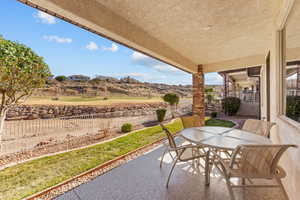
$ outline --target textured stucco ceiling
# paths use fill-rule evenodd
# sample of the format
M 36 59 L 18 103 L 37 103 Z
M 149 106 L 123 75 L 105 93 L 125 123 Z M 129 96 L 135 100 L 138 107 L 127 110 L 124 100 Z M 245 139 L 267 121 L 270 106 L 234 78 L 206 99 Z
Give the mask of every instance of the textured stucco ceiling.
M 255 55 L 263 54 L 267 51 L 268 43 L 271 38 L 271 31 L 274 12 L 272 5 L 272 0 L 212 0 L 184 0 L 186 1 L 176 0 L 145 1 L 137 0 L 97 0 L 98 2 L 134 24 L 135 24 L 157 39 L 165 43 L 172 48 L 177 50 L 186 57 L 196 63 L 203 64 L 216 62 Z
M 221 71 L 229 67 L 240 68 L 243 62 L 243 67 L 252 66 L 263 63 L 271 40 L 272 28 L 280 0 L 160 0 L 47 0 L 18 0 L 29 4 L 51 14 L 56 14 L 60 17 L 75 24 L 121 43 L 187 71 L 196 73 L 198 64 L 204 64 L 204 72 L 215 71 Z

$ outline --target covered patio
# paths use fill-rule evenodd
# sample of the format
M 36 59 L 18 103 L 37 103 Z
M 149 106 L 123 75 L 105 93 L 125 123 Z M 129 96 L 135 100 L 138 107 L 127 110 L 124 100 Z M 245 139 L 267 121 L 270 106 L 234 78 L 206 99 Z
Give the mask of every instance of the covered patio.
M 218 173 L 212 174 L 210 187 L 205 186 L 205 179 L 203 169 L 198 170 L 192 167 L 190 163 L 177 164 L 174 174 L 171 179 L 169 189 L 165 187 L 166 181 L 171 165 L 172 160 L 170 156 L 166 156 L 164 160 L 163 166 L 160 170 L 159 164 L 163 150 L 163 147 L 158 148 L 107 173 L 56 198 L 58 200 L 93 200 L 98 199 L 113 200 L 117 199 L 128 200 L 151 200 L 155 199 L 168 200 L 181 200 L 185 199 L 194 200 L 204 199 L 209 200 L 215 200 L 220 199 L 225 200 L 230 199 L 225 183 Z M 284 197 L 278 188 L 252 188 L 248 189 L 234 189 L 236 199 L 253 200 L 261 199 L 268 200 L 283 200 Z
M 258 98 L 260 105 L 259 118 L 263 119 L 276 124 L 271 130 L 270 140 L 277 144 L 300 144 L 300 128 L 298 110 L 292 112 L 293 118 L 286 111 L 286 62 L 300 60 L 299 50 L 300 46 L 299 14 L 300 2 L 296 0 L 264 0 L 248 1 L 240 0 L 212 1 L 208 0 L 202 1 L 182 1 L 178 0 L 170 1 L 114 0 L 107 1 L 103 0 L 19 0 L 19 1 L 94 33 L 112 40 L 192 74 L 193 78 L 193 115 L 198 116 L 196 126 L 203 126 L 205 115 L 204 96 L 204 74 L 210 72 L 219 72 L 250 67 L 260 67 L 259 80 L 259 90 L 261 94 Z M 211 188 L 204 187 L 202 175 L 189 172 L 188 166 L 178 165 L 169 190 L 163 186 L 167 163 L 161 171 L 158 167 L 160 148 L 87 183 L 58 198 L 61 199 L 178 199 L 224 199 L 227 194 L 224 183 L 218 178 L 213 178 Z M 300 168 L 299 149 L 290 149 L 284 156 L 280 163 L 287 173 L 287 177 L 283 181 L 290 199 L 298 200 L 300 193 Z M 268 193 L 264 188 L 261 192 L 254 189 L 235 193 L 238 199 L 280 199 L 280 195 L 275 190 Z

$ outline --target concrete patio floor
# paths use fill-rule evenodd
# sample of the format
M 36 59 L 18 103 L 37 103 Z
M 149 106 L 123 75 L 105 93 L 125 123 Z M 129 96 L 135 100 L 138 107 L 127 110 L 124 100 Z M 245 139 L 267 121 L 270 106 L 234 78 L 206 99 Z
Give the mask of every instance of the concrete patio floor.
M 215 172 L 211 178 L 211 183 L 209 187 L 205 186 L 205 181 L 203 173 L 203 169 L 199 170 L 195 170 L 190 163 L 179 164 L 176 166 L 168 189 L 165 186 L 167 178 L 171 165 L 171 160 L 170 156 L 166 156 L 162 170 L 159 166 L 159 162 L 164 148 L 160 147 L 154 150 L 104 174 L 87 183 L 80 186 L 56 198 L 56 200 L 202 200 L 225 200 L 230 199 L 224 180 Z M 250 188 L 248 189 L 234 189 L 234 193 L 237 200 L 278 200 L 285 199 L 278 188 Z

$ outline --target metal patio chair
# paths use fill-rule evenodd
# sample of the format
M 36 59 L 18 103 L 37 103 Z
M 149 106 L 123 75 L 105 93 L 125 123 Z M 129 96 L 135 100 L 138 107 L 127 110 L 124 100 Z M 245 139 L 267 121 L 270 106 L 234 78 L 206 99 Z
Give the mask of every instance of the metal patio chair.
M 180 146 L 176 144 L 173 134 L 162 124 L 160 124 L 165 133 L 166 133 L 169 144 L 170 151 L 172 151 L 176 153 L 176 154 L 173 160 L 173 164 L 170 171 L 167 181 L 166 186 L 168 189 L 169 182 L 174 169 L 176 164 L 179 162 L 184 162 L 193 161 L 197 159 L 203 158 L 207 159 L 207 154 L 202 153 L 204 152 L 199 151 L 199 148 L 202 148 L 202 146 L 194 145 L 190 144 L 186 145 L 180 145 Z
M 242 130 L 248 131 L 265 137 L 269 137 L 271 128 L 276 124 L 271 122 L 261 120 L 251 119 L 247 119 L 244 124 L 242 128 Z
M 196 116 L 183 116 L 181 117 L 180 117 L 184 128 L 188 128 L 195 127 L 194 124 Z M 167 141 L 163 143 L 163 144 L 165 148 L 164 152 L 163 153 L 162 158 L 160 162 L 160 169 L 162 166 L 163 160 L 165 155 L 167 154 L 165 153 L 169 153 L 169 154 L 174 161 L 174 157 L 172 155 L 172 148 L 170 148 L 169 143 Z
M 286 176 L 284 169 L 278 166 L 278 162 L 285 151 L 290 147 L 298 147 L 295 145 L 239 145 L 235 150 L 229 162 L 226 161 L 221 158 L 218 153 L 213 153 L 212 161 L 214 165 L 223 176 L 225 178 L 227 187 L 231 198 L 233 200 L 235 199 L 232 188 L 236 187 L 279 187 L 282 191 L 286 199 L 288 199 L 287 194 L 282 184 L 281 179 Z M 251 179 L 263 179 L 274 180 L 278 183 L 275 185 L 254 185 Z M 242 178 L 242 184 L 235 185 L 231 183 L 230 178 Z M 249 180 L 250 184 L 246 185 L 245 179 Z

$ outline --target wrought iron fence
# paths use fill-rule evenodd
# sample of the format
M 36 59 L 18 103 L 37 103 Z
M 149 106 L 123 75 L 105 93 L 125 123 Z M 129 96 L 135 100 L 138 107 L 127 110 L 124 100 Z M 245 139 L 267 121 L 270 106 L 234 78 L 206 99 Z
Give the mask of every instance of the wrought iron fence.
M 87 130 L 90 132 L 95 132 L 99 130 L 107 129 L 111 128 L 111 119 L 107 119 L 101 118 L 99 114 L 92 114 L 88 115 L 84 115 L 65 117 L 46 119 L 24 120 L 6 121 L 4 125 L 4 135 L 2 136 L 2 140 L 9 140 L 27 137 L 39 136 L 44 135 L 58 134 L 61 132 L 71 132 L 73 133 L 77 131 L 83 130 Z

